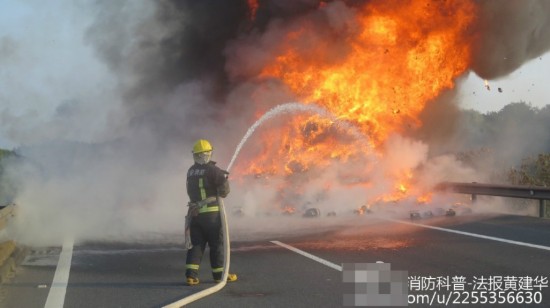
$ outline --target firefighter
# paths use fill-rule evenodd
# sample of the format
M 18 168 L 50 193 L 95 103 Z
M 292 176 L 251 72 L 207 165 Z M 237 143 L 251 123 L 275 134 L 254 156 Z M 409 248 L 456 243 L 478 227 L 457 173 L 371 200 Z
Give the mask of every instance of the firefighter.
M 214 162 L 210 160 L 213 148 L 207 140 L 202 139 L 195 142 L 192 153 L 195 162 L 189 169 L 187 175 L 187 192 L 190 199 L 188 215 L 191 219 L 190 224 L 190 233 L 192 248 L 187 252 L 186 270 L 187 285 L 195 285 L 199 283 L 198 275 L 199 267 L 207 243 L 210 249 L 210 261 L 213 277 L 216 282 L 221 282 L 223 271 L 223 238 L 219 205 L 217 201 L 217 196 L 224 198 L 229 194 L 229 186 L 227 178 L 228 173 L 216 166 Z M 237 276 L 229 273 L 227 281 L 231 282 L 237 280 Z

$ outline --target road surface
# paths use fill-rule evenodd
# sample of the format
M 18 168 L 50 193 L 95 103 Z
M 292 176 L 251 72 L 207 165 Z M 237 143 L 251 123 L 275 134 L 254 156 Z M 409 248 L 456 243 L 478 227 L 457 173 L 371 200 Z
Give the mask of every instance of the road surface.
M 409 277 L 464 277 L 470 282 L 476 277 L 509 277 L 517 278 L 550 276 L 550 221 L 537 218 L 506 215 L 471 215 L 452 217 L 440 217 L 418 220 L 391 221 L 368 215 L 361 217 L 365 223 L 354 223 L 353 226 L 324 229 L 304 235 L 273 234 L 258 240 L 232 242 L 231 271 L 238 274 L 239 281 L 229 284 L 218 293 L 193 303 L 188 307 L 342 307 L 345 289 L 342 280 L 343 274 L 338 268 L 344 263 L 372 263 L 379 261 L 391 264 L 392 270 L 408 271 Z M 52 284 L 55 275 L 62 276 L 61 265 L 62 247 L 35 248 L 18 269 L 16 277 L 0 288 L 0 307 L 47 308 L 47 302 L 60 301 L 64 307 L 161 307 L 213 284 L 209 271 L 208 258 L 203 259 L 200 286 L 190 287 L 184 285 L 185 251 L 181 247 L 181 242 L 174 237 L 173 241 L 168 240 L 161 243 L 76 243 L 65 269 L 69 273 L 67 282 L 59 281 Z M 542 303 L 526 307 L 550 307 L 550 287 L 541 287 Z M 456 304 L 455 307 L 517 307 L 518 304 L 505 304 L 492 305 Z M 428 307 L 425 303 L 409 305 L 413 307 Z M 296 248 L 298 252 L 287 248 Z

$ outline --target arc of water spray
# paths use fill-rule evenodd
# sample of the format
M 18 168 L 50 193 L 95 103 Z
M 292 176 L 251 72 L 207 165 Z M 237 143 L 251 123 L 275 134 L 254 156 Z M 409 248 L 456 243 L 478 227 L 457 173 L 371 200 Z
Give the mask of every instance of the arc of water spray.
M 250 127 L 239 143 L 227 168 L 227 172 L 230 170 L 244 145 L 260 125 L 276 116 L 298 112 L 309 112 L 318 114 L 333 121 L 336 125 L 345 129 L 349 132 L 358 140 L 368 145 L 368 141 L 366 140 L 366 136 L 361 133 L 357 128 L 350 123 L 342 120 L 327 110 L 315 104 L 305 104 L 294 102 L 290 103 L 287 103 L 275 106 L 267 112 Z

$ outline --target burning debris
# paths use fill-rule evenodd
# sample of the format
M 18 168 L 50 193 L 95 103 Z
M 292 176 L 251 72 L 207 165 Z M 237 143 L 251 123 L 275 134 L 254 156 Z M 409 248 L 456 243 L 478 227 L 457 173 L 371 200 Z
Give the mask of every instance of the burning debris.
M 423 219 L 435 217 L 442 217 L 444 216 L 449 217 L 453 217 L 459 215 L 467 215 L 472 213 L 472 210 L 470 206 L 465 204 L 461 202 L 456 202 L 447 208 L 439 207 L 433 209 L 414 209 L 409 212 L 409 219 L 414 220 Z
M 282 210 L 282 214 L 286 216 L 290 216 L 295 214 L 296 210 L 294 207 L 288 206 L 284 206 Z
M 354 210 L 354 214 L 358 215 L 359 216 L 363 216 L 363 215 L 372 213 L 371 208 L 370 210 L 370 205 L 364 205 L 358 208 L 359 209 Z
M 309 208 L 304 212 L 303 217 L 308 218 L 320 217 L 321 213 L 319 209 L 317 208 Z
M 488 80 L 485 79 L 484 82 L 484 86 L 489 92 L 491 89 L 491 88 L 489 84 Z M 498 87 L 497 89 L 499 93 L 502 93 L 503 91 L 501 87 Z M 475 95 L 475 92 L 474 93 Z
M 315 114 L 286 116 L 263 127 L 257 134 L 253 148 L 247 148 L 247 157 L 236 164 L 233 175 L 244 178 L 253 176 L 280 180 L 280 188 L 275 198 L 277 204 L 299 205 L 309 200 L 303 196 L 307 186 L 319 181 L 320 176 L 328 170 L 336 170 L 325 181 L 324 186 L 336 184 L 341 187 L 364 187 L 366 191 L 374 184 L 369 176 L 377 166 L 373 161 L 384 161 L 389 165 L 395 158 L 387 152 L 391 136 L 403 134 L 421 126 L 420 114 L 428 104 L 443 92 L 454 87 L 454 79 L 467 71 L 473 47 L 469 27 L 475 24 L 477 7 L 474 1 L 452 2 L 438 2 L 412 1 L 389 6 L 384 0 L 352 3 L 336 1 L 309 10 L 283 24 L 274 25 L 261 35 L 263 40 L 277 36 L 278 40 L 261 41 L 252 36 L 247 40 L 238 40 L 230 46 L 228 60 L 233 65 L 240 63 L 241 55 L 265 49 L 269 55 L 256 64 L 254 71 L 230 70 L 233 78 L 252 78 L 262 84 L 276 79 L 284 89 L 306 104 L 318 104 L 357 131 L 366 141 L 358 140 L 349 128 L 336 127 L 334 121 Z M 431 202 L 426 188 L 415 187 L 418 180 L 414 174 L 417 163 L 397 170 L 391 170 L 382 175 L 385 181 L 393 181 L 395 189 L 387 189 L 367 198 L 370 203 L 397 201 L 412 198 L 422 202 Z M 266 9 L 263 2 L 248 1 L 252 13 Z M 356 214 L 363 215 L 366 210 Z
M 411 211 L 410 214 L 410 219 L 413 220 L 421 219 L 422 217 L 419 211 Z

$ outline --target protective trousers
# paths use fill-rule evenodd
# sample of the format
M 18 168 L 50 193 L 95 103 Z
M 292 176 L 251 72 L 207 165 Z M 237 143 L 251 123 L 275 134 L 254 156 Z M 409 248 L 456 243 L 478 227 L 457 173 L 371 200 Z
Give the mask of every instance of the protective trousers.
M 221 279 L 223 271 L 223 241 L 221 225 L 221 217 L 219 212 L 214 212 L 202 213 L 192 218 L 190 229 L 191 241 L 193 246 L 189 251 L 188 249 L 186 264 L 186 277 L 190 277 L 197 278 L 200 263 L 207 243 L 210 249 L 210 262 L 212 270 L 213 278 L 217 280 Z

